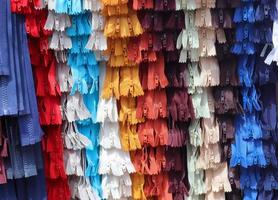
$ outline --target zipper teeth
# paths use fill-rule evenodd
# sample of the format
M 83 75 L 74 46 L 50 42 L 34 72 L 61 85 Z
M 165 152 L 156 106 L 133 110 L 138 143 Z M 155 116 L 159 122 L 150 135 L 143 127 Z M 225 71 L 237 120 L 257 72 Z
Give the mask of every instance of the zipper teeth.
M 7 124 L 8 136 L 8 140 L 9 138 L 10 142 L 9 148 L 11 156 L 10 155 L 11 160 L 12 176 L 15 178 L 22 178 L 24 173 L 24 171 L 22 167 L 23 161 L 19 151 L 20 151 L 18 141 L 17 130 L 18 132 L 17 119 L 16 122 L 8 122 L 11 120 L 7 120 L 6 122 Z M 15 135 L 17 136 L 13 137 L 13 136 L 15 132 Z M 11 140 L 12 137 L 15 140 Z M 10 119 L 12 119 L 11 117 Z
M 35 135 L 34 130 L 32 117 L 30 114 L 27 118 L 27 125 L 26 125 L 27 127 L 29 144 L 34 144 L 36 141 L 36 139 L 31 137 L 33 132 Z
M 24 124 L 20 126 L 24 126 L 19 130 L 24 132 L 24 138 L 20 138 L 25 142 L 22 143 L 25 143 L 20 145 L 26 145 L 27 142 L 28 146 L 30 144 L 34 144 L 36 139 L 31 137 L 34 132 L 32 116 L 30 114 L 26 116 L 24 116 L 23 120 L 20 121 L 24 123 Z
M 2 78 L 0 78 L 0 85 L 1 85 L 5 87 L 1 87 L 1 96 L 2 96 L 1 100 L 1 104 L 2 108 L 3 108 L 1 113 L 0 114 L 1 115 L 7 115 L 9 113 L 7 109 L 8 107 L 8 98 L 7 100 L 8 95 L 7 88 L 8 82 L 6 78 L 4 77 Z
M 32 176 L 37 175 L 37 170 L 35 160 L 34 150 L 34 146 L 32 144 L 31 146 L 21 147 L 23 152 L 22 151 L 23 163 L 23 168 L 25 177 L 28 177 Z

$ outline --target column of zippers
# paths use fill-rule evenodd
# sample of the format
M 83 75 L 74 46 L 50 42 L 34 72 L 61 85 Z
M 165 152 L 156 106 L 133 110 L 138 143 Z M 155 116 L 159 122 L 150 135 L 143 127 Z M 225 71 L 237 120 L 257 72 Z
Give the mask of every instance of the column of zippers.
M 99 125 L 96 120 L 97 110 L 99 95 L 99 68 L 95 53 L 92 49 L 88 49 L 87 46 L 90 42 L 90 39 L 94 33 L 96 26 L 93 20 L 98 16 L 98 12 L 91 12 L 95 9 L 100 9 L 100 2 L 96 1 L 81 1 L 82 11 L 76 18 L 76 27 L 72 27 L 67 30 L 68 36 L 75 32 L 75 36 L 71 37 L 73 40 L 73 47 L 77 46 L 81 47 L 80 51 L 74 56 L 75 50 L 69 56 L 73 55 L 73 60 L 76 59 L 77 63 L 72 65 L 68 64 L 72 67 L 73 81 L 74 81 L 72 91 L 76 89 L 74 83 L 78 89 L 77 89 L 82 96 L 84 104 L 84 110 L 80 104 L 81 112 L 87 109 L 90 116 L 86 119 L 81 119 L 77 122 L 77 126 L 80 133 L 87 137 L 91 143 L 86 147 L 86 151 L 81 152 L 83 163 L 82 161 L 84 173 L 81 179 L 82 183 L 78 180 L 78 186 L 83 187 L 83 191 L 78 189 L 76 190 L 74 185 L 72 185 L 72 193 L 77 193 L 76 197 L 82 199 L 100 199 L 102 194 L 101 187 L 101 178 L 98 173 L 99 149 L 98 150 L 99 130 Z M 72 23 L 74 23 L 74 15 L 72 18 Z
M 236 25 L 236 29 L 235 42 L 231 49 L 232 53 L 236 54 L 238 58 L 237 70 L 239 78 L 239 82 L 241 86 L 240 91 L 242 99 L 242 105 L 244 112 L 244 114 L 237 116 L 235 120 L 235 141 L 232 145 L 232 154 L 230 162 L 230 166 L 235 167 L 238 165 L 240 166 L 240 187 L 243 191 L 243 199 L 257 199 L 258 193 L 258 184 L 260 177 L 260 168 L 265 166 L 267 164 L 263 149 L 262 139 L 263 133 L 260 122 L 258 118 L 258 113 L 261 109 L 261 106 L 259 102 L 259 95 L 254 83 L 254 74 L 256 59 L 255 55 L 258 50 L 256 44 L 260 38 L 257 34 L 255 25 L 257 2 L 253 1 L 241 1 L 236 7 L 233 19 Z
M 131 179 L 132 177 L 132 198 L 136 200 L 145 200 L 146 196 L 144 191 L 145 179 L 144 173 L 139 166 L 135 166 L 140 162 L 144 162 L 144 160 L 139 160 L 143 158 L 142 153 L 145 147 L 143 140 L 144 140 L 144 136 L 142 137 L 140 133 L 140 128 L 145 121 L 144 116 L 138 116 L 137 112 L 137 108 L 139 105 L 137 100 L 135 107 L 135 116 L 134 116 L 137 120 L 137 132 L 139 140 L 139 144 L 140 148 L 134 149 L 131 153 L 131 157 L 137 173 L 132 174 Z M 129 41 L 128 49 L 129 53 L 128 55 L 128 59 L 135 63 L 139 66 L 140 83 L 142 84 L 142 76 L 141 69 L 143 65 L 147 62 L 156 60 L 156 56 L 154 51 L 147 49 L 152 47 L 148 45 L 148 36 L 147 38 L 148 33 L 143 31 L 142 35 L 134 38 Z M 138 13 L 138 17 L 140 18 L 140 11 L 146 8 L 153 9 L 153 0 L 149 1 L 143 2 L 135 0 L 132 3 L 132 9 Z M 145 141 L 147 138 L 145 136 Z M 143 94 L 144 96 L 144 91 Z
M 185 22 L 188 18 L 184 14 L 182 10 L 173 11 L 174 7 L 164 9 L 169 12 L 163 12 L 163 17 L 162 17 L 164 28 L 164 34 L 166 34 L 166 46 L 164 47 L 165 63 L 165 73 L 169 83 L 166 90 L 167 98 L 167 110 L 168 140 L 166 150 L 165 149 L 166 165 L 165 170 L 168 174 L 169 183 L 168 192 L 172 194 L 172 199 L 174 200 L 187 198 L 190 186 L 189 187 L 186 152 L 186 142 L 188 138 L 188 129 L 190 120 L 194 118 L 194 113 L 191 96 L 188 93 L 187 86 L 188 88 L 188 71 L 185 63 L 183 62 L 179 63 L 180 59 L 180 48 L 177 50 L 177 42 L 181 40 L 180 36 L 183 29 L 187 28 Z
M 232 187 L 232 192 L 226 193 L 226 198 L 241 198 L 241 194 L 239 186 L 239 172 L 238 168 L 233 168 L 229 166 L 229 162 L 231 157 L 231 144 L 234 140 L 235 129 L 234 124 L 234 119 L 236 115 L 241 113 L 242 109 L 239 100 L 239 84 L 237 70 L 237 58 L 229 51 L 235 39 L 235 32 L 234 25 L 232 20 L 234 12 L 234 8 L 239 2 L 224 2 L 217 0 L 216 5 L 217 9 L 213 10 L 214 25 L 217 29 L 217 38 L 219 38 L 216 43 L 217 56 L 220 68 L 220 86 L 215 88 L 214 92 L 215 104 L 215 113 L 217 114 L 220 134 L 221 148 L 221 161 L 227 161 L 229 169 L 228 170 L 229 180 Z
M 71 192 L 71 198 L 90 199 L 99 199 L 101 194 L 100 185 L 100 178 L 97 173 L 98 165 L 98 150 L 97 145 L 99 128 L 95 121 L 98 98 L 98 66 L 93 52 L 85 48 L 91 33 L 91 22 L 90 1 L 86 2 L 79 1 L 74 4 L 70 1 L 63 5 L 48 5 L 49 9 L 55 11 L 55 17 L 62 16 L 67 19 L 60 23 L 66 24 L 66 30 L 54 32 L 57 36 L 53 35 L 50 46 L 56 50 L 56 57 L 60 64 L 58 70 L 58 77 L 64 93 L 62 100 L 63 117 L 64 121 L 63 127 L 64 151 L 64 158 L 66 173 L 69 177 L 69 181 Z
M 67 59 L 67 55 L 66 51 L 72 47 L 71 39 L 66 35 L 65 30 L 67 27 L 71 26 L 70 17 L 66 14 L 60 14 L 55 12 L 55 7 L 52 7 L 50 3 L 48 6 L 48 14 L 46 22 L 43 28 L 48 31 L 53 31 L 53 33 L 49 39 L 49 48 L 53 50 L 56 58 L 57 66 L 56 73 L 57 73 L 56 77 L 58 81 L 63 99 L 66 94 L 71 88 L 71 78 L 70 69 L 66 63 Z M 62 129 L 59 130 L 63 136 L 63 140 L 65 137 L 65 128 L 68 124 L 67 119 L 63 116 L 63 122 Z M 68 171 L 66 166 L 65 172 L 68 176 Z M 67 154 L 65 149 L 63 157 Z M 63 148 L 65 145 L 65 141 L 63 141 Z M 63 112 L 63 107 L 61 111 Z M 54 196 L 51 198 L 55 198 Z M 68 198 L 70 197 L 65 197 Z
M 96 59 L 98 61 L 99 67 L 98 77 L 95 79 L 96 83 L 96 90 L 93 103 L 91 101 L 91 106 L 92 122 L 99 124 L 94 124 L 98 131 L 96 136 L 92 137 L 93 149 L 87 149 L 86 152 L 87 162 L 88 166 L 86 172 L 86 176 L 89 176 L 90 182 L 93 188 L 97 190 L 99 198 L 103 198 L 102 193 L 101 176 L 99 173 L 99 153 L 101 142 L 100 129 L 103 131 L 100 127 L 101 120 L 98 120 L 97 112 L 99 112 L 98 109 L 100 110 L 104 109 L 103 104 L 98 104 L 99 99 L 101 99 L 100 94 L 102 90 L 102 85 L 105 74 L 103 73 L 105 69 L 106 62 L 108 59 L 104 52 L 107 50 L 107 40 L 104 35 L 105 17 L 102 12 L 103 5 L 101 0 L 91 1 L 93 0 L 89 0 L 84 2 L 84 9 L 92 11 L 91 18 L 91 34 L 85 48 L 89 49 L 93 51 Z
M 190 1 L 186 2 L 184 1 L 176 1 L 176 10 L 183 10 L 184 14 L 184 26 L 183 30 L 179 33 L 176 44 L 176 48 L 180 50 L 179 54 L 179 68 L 173 70 L 175 79 L 174 83 L 179 83 L 177 87 L 185 87 L 184 92 L 183 90 L 184 96 L 181 102 L 176 103 L 179 108 L 178 104 L 184 106 L 180 108 L 186 115 L 186 117 L 182 119 L 189 122 L 186 124 L 178 124 L 180 127 L 180 132 L 184 131 L 188 134 L 185 139 L 186 144 L 186 151 L 184 152 L 186 156 L 185 160 L 187 165 L 186 178 L 188 182 L 183 181 L 190 186 L 190 190 L 186 192 L 186 196 L 183 197 L 189 196 L 188 199 L 202 199 L 204 191 L 204 175 L 203 170 L 197 169 L 196 165 L 198 157 L 198 150 L 201 143 L 201 138 L 200 125 L 199 121 L 200 116 L 197 112 L 197 118 L 195 118 L 195 113 L 196 109 L 194 109 L 191 95 L 198 91 L 196 87 L 193 80 L 194 76 L 192 69 L 193 66 L 198 66 L 199 56 L 199 43 L 198 28 L 195 24 L 195 19 L 196 1 Z M 175 126 L 172 130 L 176 131 L 178 130 Z M 169 137 L 171 132 L 171 128 L 169 131 Z M 182 110 L 183 107 L 185 111 Z
M 30 22 L 30 16 L 34 16 L 34 5 L 33 1 L 23 2 L 25 1 L 0 1 L 0 15 L 1 37 L 0 41 L 1 45 L 0 56 L 0 155 L 0 191 L 1 195 L 0 199 L 43 199 L 47 198 L 42 154 L 41 141 L 43 138 L 43 133 L 39 121 L 39 116 L 31 64 L 28 45 L 26 19 Z M 29 27 L 28 32 L 33 37 L 37 37 L 40 32 L 36 31 L 31 33 Z M 40 27 L 36 20 L 32 28 L 38 30 Z
M 256 60 L 254 78 L 258 90 L 261 106 L 262 107 L 259 119 L 261 125 L 262 131 L 263 149 L 266 160 L 266 167 L 260 169 L 260 177 L 258 183 L 258 200 L 263 200 L 278 199 L 278 185 L 277 168 L 278 168 L 277 157 L 277 92 L 278 72 L 276 63 L 272 62 L 275 58 L 276 47 L 277 18 L 278 20 L 277 4 L 277 0 L 259 0 L 256 8 L 255 17 L 256 20 L 254 34 L 258 50 L 256 54 Z M 274 48 L 272 47 L 274 42 Z
M 212 10 L 213 25 L 216 29 L 216 34 L 217 38 L 216 45 L 217 57 L 220 68 L 220 86 L 214 88 L 213 92 L 215 101 L 215 113 L 217 117 L 217 123 L 219 127 L 219 140 L 221 147 L 221 163 L 229 164 L 231 156 L 231 144 L 234 140 L 235 129 L 234 124 L 234 119 L 236 115 L 243 112 L 239 100 L 239 84 L 237 70 L 237 57 L 230 52 L 230 49 L 235 39 L 235 31 L 232 19 L 233 18 L 234 8 L 238 2 L 229 2 L 217 0 L 216 3 L 216 8 Z M 234 198 L 241 198 L 241 194 L 239 186 L 239 173 L 238 168 L 233 168 L 228 165 L 228 172 L 226 166 L 224 171 L 218 171 L 220 179 L 224 180 L 223 175 L 226 179 L 228 173 L 230 184 L 233 191 L 225 190 L 227 199 Z M 228 186 L 228 182 L 226 182 L 226 186 Z M 224 198 L 223 194 L 221 198 Z
M 56 8 L 55 5 L 48 4 L 48 8 L 49 10 L 47 20 L 44 28 L 47 30 L 52 30 L 54 35 L 51 35 L 49 47 L 54 50 L 55 55 L 57 63 L 57 77 L 60 88 L 62 94 L 61 105 L 62 103 L 63 123 L 62 130 L 63 139 L 64 153 L 63 157 L 64 159 L 65 169 L 67 176 L 75 174 L 79 175 L 81 174 L 74 173 L 74 169 L 78 164 L 81 165 L 79 160 L 77 161 L 75 166 L 70 163 L 70 160 L 73 160 L 74 151 L 70 154 L 71 149 L 78 149 L 83 147 L 81 146 L 78 147 L 75 143 L 70 140 L 71 138 L 76 139 L 77 143 L 79 139 L 79 133 L 76 133 L 74 128 L 75 124 L 70 118 L 65 115 L 66 111 L 65 102 L 68 98 L 68 94 L 71 90 L 72 86 L 72 76 L 70 68 L 67 64 L 67 50 L 71 49 L 72 45 L 71 38 L 67 36 L 66 32 L 66 28 L 71 26 L 70 16 L 66 12 L 62 13 L 56 12 Z
M 139 157 L 142 155 L 141 152 L 145 145 L 143 143 L 142 138 L 139 132 L 142 125 L 141 123 L 145 123 L 144 117 L 137 115 L 137 105 L 135 104 L 134 116 L 137 120 L 137 130 L 139 138 L 139 144 L 140 148 L 134 149 L 131 153 L 131 157 L 136 169 L 136 173 L 131 176 L 132 180 L 132 195 L 133 199 L 137 200 L 141 199 L 142 200 L 146 199 L 146 196 L 144 190 L 145 178 L 143 173 L 136 166 L 136 161 L 138 161 L 143 157 Z M 142 82 L 141 66 L 145 64 L 142 64 L 151 60 L 156 60 L 156 55 L 152 50 L 148 51 L 149 46 L 147 39 L 147 33 L 143 32 L 140 36 L 133 38 L 129 41 L 128 48 L 128 59 L 135 63 L 139 66 L 140 82 L 141 84 Z M 153 8 L 153 1 L 143 2 L 135 0 L 136 1 L 132 1 L 132 9 L 138 13 L 140 18 L 140 14 L 139 10 L 147 8 Z M 135 156 L 138 156 L 136 159 Z M 140 151 L 139 156 L 138 155 Z
M 227 162 L 221 159 L 221 145 L 219 127 L 217 118 L 215 115 L 215 105 L 212 91 L 220 82 L 220 71 L 218 61 L 216 57 L 216 49 L 215 45 L 216 41 L 219 43 L 225 42 L 225 35 L 224 30 L 218 27 L 214 24 L 213 17 L 216 17 L 212 14 L 216 1 L 212 0 L 203 0 L 197 4 L 197 8 L 195 18 L 195 25 L 199 27 L 199 49 L 200 85 L 207 94 L 208 110 L 208 115 L 204 115 L 201 121 L 201 129 L 202 141 L 200 149 L 200 156 L 197 162 L 197 167 L 205 170 L 205 200 L 225 199 L 225 192 L 231 192 L 231 186 L 228 179 L 228 169 Z
M 199 150 L 202 143 L 201 131 L 200 122 L 200 118 L 204 116 L 206 117 L 208 113 L 204 113 L 205 109 L 208 110 L 208 106 L 207 97 L 200 87 L 200 83 L 198 81 L 200 78 L 199 71 L 198 67 L 200 42 L 199 43 L 198 28 L 195 24 L 195 20 L 196 10 L 197 6 L 195 1 L 190 1 L 186 2 L 182 1 L 176 1 L 176 9 L 178 10 L 183 9 L 185 18 L 185 29 L 183 29 L 178 37 L 176 45 L 177 49 L 181 49 L 179 57 L 179 63 L 187 63 L 187 77 L 186 77 L 188 89 L 188 93 L 191 95 L 193 108 L 195 117 L 191 120 L 188 128 L 189 136 L 187 143 L 187 157 L 188 179 L 189 184 L 190 188 L 188 195 L 188 199 L 196 200 L 199 199 L 203 199 L 205 191 L 204 178 L 204 170 L 197 168 L 197 161 L 199 157 Z M 204 102 L 202 106 L 200 102 L 202 101 L 198 102 L 198 98 Z
M 29 44 L 31 61 L 35 78 L 35 84 L 38 103 L 38 107 L 40 115 L 40 123 L 45 133 L 43 150 L 44 152 L 44 160 L 48 199 L 58 199 L 60 200 L 69 198 L 69 190 L 63 162 L 63 145 L 61 132 L 62 118 L 60 104 L 61 95 L 59 86 L 56 80 L 56 61 L 52 51 L 48 50 L 49 46 L 48 38 L 52 35 L 52 32 L 43 29 L 47 18 L 47 12 L 39 2 L 32 3 L 32 1 L 26 2 L 25 9 L 22 5 L 22 2 L 15 1 L 12 7 L 13 10 L 18 10 L 29 14 L 26 15 L 26 28 L 29 35 Z
M 188 161 L 189 181 L 192 185 L 190 193 L 190 198 L 195 199 L 197 194 L 201 198 L 199 194 L 206 193 L 205 198 L 208 199 L 213 199 L 216 195 L 224 199 L 224 190 L 229 190 L 229 185 L 227 173 L 227 166 L 225 163 L 221 163 L 220 155 L 219 134 L 217 121 L 214 115 L 214 101 L 211 88 L 208 87 L 219 85 L 219 68 L 217 60 L 214 56 L 216 55 L 215 43 L 216 39 L 216 34 L 212 22 L 211 8 L 215 7 L 215 2 L 211 1 L 200 1 L 195 4 L 189 3 L 186 6 L 187 9 L 192 9 L 197 8 L 194 15 L 191 10 L 185 13 L 188 18 L 188 24 L 195 23 L 195 26 L 198 27 L 198 39 L 192 35 L 194 28 L 190 31 L 185 29 L 183 36 L 187 36 L 183 45 L 184 51 L 181 52 L 180 58 L 187 59 L 187 54 L 192 61 L 198 61 L 199 56 L 199 63 L 195 62 L 188 63 L 190 93 L 192 93 L 192 100 L 196 119 L 192 121 L 189 128 L 190 140 L 191 145 L 188 145 Z M 224 180 L 218 184 L 211 185 L 211 181 L 218 178 L 219 175 Z M 202 182 L 202 169 L 205 169 L 205 187 Z M 198 47 L 197 53 L 195 50 L 193 45 Z M 189 37 L 190 41 L 188 46 L 187 42 Z M 224 188 L 223 184 L 228 182 Z M 198 155 L 198 149 L 200 150 L 200 154 Z M 227 176 L 223 176 L 223 172 Z
M 102 174 L 102 182 L 103 198 L 108 199 L 117 199 L 132 197 L 132 183 L 130 175 L 136 171 L 130 159 L 129 150 L 134 150 L 141 147 L 136 132 L 136 125 L 138 121 L 135 115 L 136 97 L 143 94 L 139 78 L 139 66 L 128 59 L 128 42 L 131 37 L 135 37 L 142 33 L 142 29 L 135 12 L 128 7 L 128 1 L 110 1 L 102 0 L 104 7 L 102 13 L 106 18 L 104 30 L 104 34 L 107 38 L 108 47 L 106 53 L 108 57 L 107 67 L 103 66 L 101 70 L 101 81 L 102 89 L 98 112 L 98 119 L 101 123 L 100 138 L 100 156 L 99 173 Z M 117 107 L 117 99 L 118 103 L 119 107 Z
M 122 129 L 122 131 L 126 132 L 128 131 L 130 135 L 129 147 L 130 155 L 133 156 L 136 151 L 141 151 L 142 148 L 141 141 L 142 138 L 139 138 L 138 132 L 139 124 L 144 122 L 144 118 L 137 116 L 137 99 L 129 99 L 129 102 L 121 100 L 120 122 L 124 123 L 122 125 L 123 128 L 125 122 L 122 120 L 128 119 L 129 123 L 131 124 L 131 128 L 125 129 L 127 130 Z M 142 37 L 144 37 L 143 28 L 141 34 L 135 37 L 129 38 L 127 46 L 127 59 L 136 66 L 136 74 L 135 79 L 133 82 L 134 86 L 138 88 L 138 96 L 143 96 L 144 93 L 139 75 L 142 75 L 139 73 L 140 67 L 140 63 L 145 62 L 147 58 L 146 48 L 146 43 L 141 46 L 140 43 Z M 138 171 L 137 171 L 131 175 L 132 183 L 132 198 L 136 200 L 142 200 L 146 199 L 144 191 L 144 187 L 145 181 L 144 174 Z M 133 1 L 129 6 L 135 13 L 141 5 L 141 2 Z M 122 141 L 126 143 L 123 139 Z
M 277 59 L 277 47 L 278 15 L 277 11 L 278 7 L 278 0 L 270 0 L 268 1 L 261 1 L 259 6 L 257 7 L 258 15 L 256 15 L 256 19 L 259 25 L 259 32 L 261 32 L 264 37 L 259 41 L 262 43 L 261 50 L 257 52 L 258 61 L 256 67 L 256 82 L 258 85 L 261 93 L 260 100 L 262 102 L 261 125 L 262 123 L 264 152 L 267 162 L 267 166 L 262 170 L 258 188 L 259 189 L 258 200 L 263 200 L 278 199 L 278 187 L 277 170 L 278 166 L 277 159 L 277 145 L 278 141 L 277 134 L 277 84 L 278 80 Z M 272 30 L 272 38 L 268 37 Z
M 144 193 L 147 198 L 173 198 L 169 191 L 169 182 L 167 172 L 165 172 L 166 166 L 165 147 L 168 143 L 167 110 L 167 99 L 165 87 L 169 84 L 165 73 L 165 57 L 162 50 L 175 51 L 175 42 L 170 32 L 166 31 L 168 24 L 171 29 L 173 20 L 175 24 L 175 16 L 173 13 L 174 18 L 169 19 L 171 13 L 166 10 L 175 10 L 175 1 L 169 1 L 162 2 L 149 0 L 151 1 L 133 1 L 133 9 L 138 10 L 138 15 L 142 26 L 145 31 L 134 44 L 138 50 L 138 59 L 141 59 L 140 70 L 140 77 L 142 86 L 144 90 L 144 96 L 137 97 L 137 107 L 136 116 L 140 119 L 144 119 L 144 122 L 140 123 L 138 127 L 138 133 L 142 149 L 132 153 L 132 159 L 137 172 L 144 175 Z

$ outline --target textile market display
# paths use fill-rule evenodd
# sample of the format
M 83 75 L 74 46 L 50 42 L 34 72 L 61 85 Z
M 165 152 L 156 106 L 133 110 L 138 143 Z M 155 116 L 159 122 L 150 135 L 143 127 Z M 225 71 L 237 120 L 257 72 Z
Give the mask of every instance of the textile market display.
M 0 39 L 0 114 L 0 200 L 71 200 L 129 199 L 142 200 L 150 199 L 167 200 L 278 200 L 277 151 L 278 138 L 277 134 L 278 70 L 277 66 L 278 0 L 75 0 L 1 0 L 0 5 L 0 25 L 2 32 Z
M 30 61 L 24 17 L 11 13 L 11 5 L 10 1 L 0 1 L 0 26 L 3 27 L 3 36 L 1 37 L 0 44 L 5 48 L 0 50 L 0 85 L 1 95 L 0 100 L 1 104 L 0 119 L 0 151 L 1 149 L 0 164 L 1 169 L 0 176 L 0 187 L 1 199 L 46 199 L 46 183 L 43 168 L 43 164 L 41 144 L 43 133 L 39 123 L 39 118 L 34 86 L 34 82 L 32 74 L 31 61 Z

